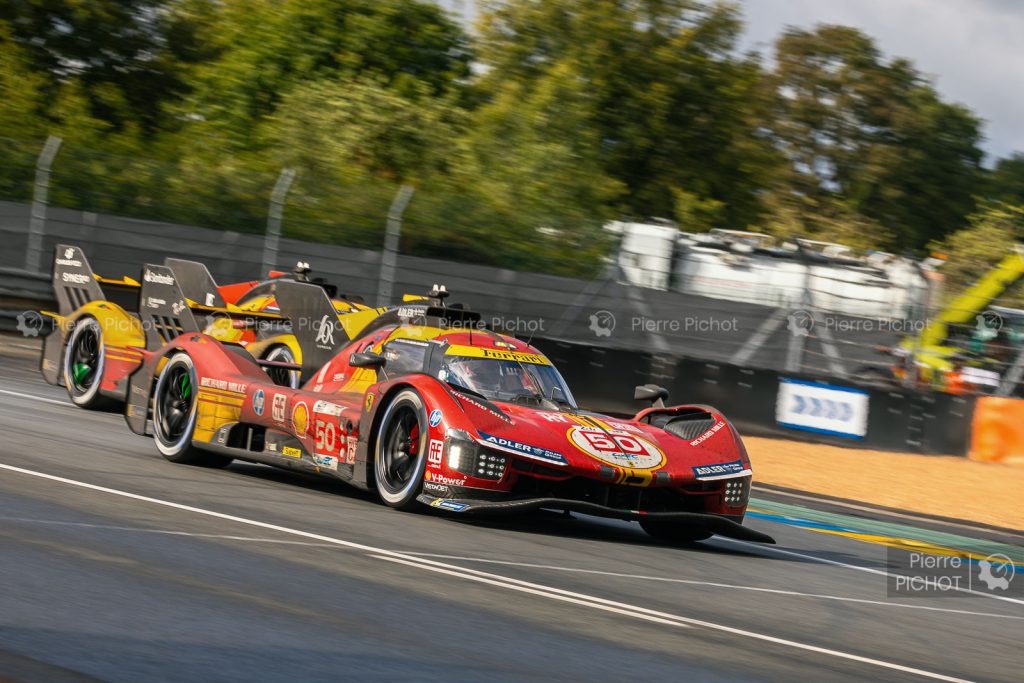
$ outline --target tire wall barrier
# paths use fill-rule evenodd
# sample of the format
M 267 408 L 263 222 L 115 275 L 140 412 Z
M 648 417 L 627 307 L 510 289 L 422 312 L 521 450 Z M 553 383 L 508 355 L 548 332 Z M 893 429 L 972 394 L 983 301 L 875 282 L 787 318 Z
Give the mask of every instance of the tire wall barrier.
M 795 375 L 678 357 L 604 348 L 556 340 L 535 338 L 531 342 L 550 357 L 567 381 L 578 404 L 592 410 L 619 415 L 633 415 L 646 405 L 631 399 L 637 384 L 655 383 L 669 390 L 671 404 L 709 404 L 724 412 L 743 434 L 793 439 L 875 450 L 966 456 L 970 450 L 975 398 L 936 393 L 887 391 L 826 378 Z M 805 394 L 826 396 L 822 403 L 796 400 L 794 404 L 807 403 L 809 412 L 819 411 L 841 425 L 845 417 L 852 426 L 847 434 L 840 429 L 829 430 L 794 427 L 787 421 L 794 408 L 780 386 L 796 383 Z M 1018 454 L 1024 455 L 1024 401 L 1011 400 L 1020 412 L 1000 420 L 1000 424 L 1016 419 Z

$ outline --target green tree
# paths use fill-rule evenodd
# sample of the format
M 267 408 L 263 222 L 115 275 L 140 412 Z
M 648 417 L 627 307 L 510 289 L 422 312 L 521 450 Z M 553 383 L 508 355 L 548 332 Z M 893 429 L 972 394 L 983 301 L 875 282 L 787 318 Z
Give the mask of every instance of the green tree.
M 999 159 L 989 176 L 987 195 L 995 200 L 1011 204 L 1024 205 L 1024 153 L 1018 152 L 1006 158 Z
M 31 71 L 45 77 L 43 91 L 50 106 L 59 98 L 61 89 L 71 81 L 79 83 L 91 116 L 120 128 L 133 125 L 151 134 L 168 124 L 165 105 L 178 99 L 187 91 L 183 64 L 203 56 L 188 14 L 198 6 L 212 4 L 212 0 L 10 0 L 0 8 L 0 20 L 8 25 L 11 37 L 25 52 Z
M 870 37 L 851 27 L 822 25 L 811 31 L 789 28 L 776 44 L 776 67 L 769 80 L 775 93 L 773 110 L 768 120 L 773 137 L 791 167 L 781 182 L 803 197 L 830 204 L 837 200 L 892 231 L 893 240 L 883 247 L 918 248 L 963 226 L 974 205 L 973 195 L 981 188 L 980 121 L 964 107 L 943 102 L 932 85 L 904 59 L 885 60 Z
M 943 291 L 946 299 L 952 299 L 978 280 L 1009 254 L 1016 245 L 1024 244 L 1024 206 L 987 202 L 970 216 L 968 226 L 931 245 L 934 250 L 946 256 L 947 262 L 941 269 L 945 279 Z M 999 304 L 1019 308 L 1024 307 L 1024 288 L 1018 283 L 1001 296 Z
M 283 3 L 276 0 L 225 0 L 219 4 L 208 33 L 218 57 L 194 70 L 196 90 L 185 113 L 189 118 L 212 122 L 218 133 L 236 145 L 254 146 L 254 128 L 273 113 L 291 90 L 307 82 L 344 79 L 358 76 L 378 79 L 402 96 L 419 95 L 425 84 L 431 96 L 446 93 L 469 75 L 468 40 L 460 27 L 436 6 L 414 0 L 293 0 Z
M 521 83 L 528 93 L 555 68 L 571 69 L 574 78 L 589 90 L 593 103 L 588 116 L 580 120 L 577 135 L 595 135 L 600 145 L 600 162 L 605 174 L 627 187 L 617 206 L 622 212 L 640 217 L 673 215 L 676 202 L 673 188 L 684 188 L 699 199 L 723 202 L 717 223 L 735 228 L 755 221 L 759 211 L 758 195 L 769 167 L 770 151 L 758 129 L 760 64 L 752 57 L 739 57 L 734 53 L 740 24 L 736 9 L 730 6 L 686 0 L 598 0 L 582 3 L 571 0 L 509 0 L 495 4 L 481 19 L 479 55 L 487 69 L 478 86 L 485 97 L 494 97 L 510 82 Z
M 450 161 L 450 173 L 434 178 L 410 209 L 410 220 L 420 228 L 408 244 L 424 253 L 450 257 L 454 253 L 479 262 L 558 273 L 597 273 L 607 244 L 601 227 L 623 187 L 603 171 L 599 136 L 585 124 L 593 114 L 594 103 L 589 88 L 578 80 L 571 64 L 556 64 L 529 86 L 514 80 L 505 82 L 489 101 L 472 114 L 466 131 Z
M 944 291 L 948 299 L 954 297 L 979 279 L 1010 253 L 1014 246 L 1024 243 L 1024 206 L 991 202 L 985 204 L 970 216 L 966 227 L 931 245 L 933 249 L 944 254 L 948 260 L 941 270 L 945 277 Z M 1018 307 L 1024 306 L 1024 293 L 1018 285 L 1002 298 L 1001 304 Z

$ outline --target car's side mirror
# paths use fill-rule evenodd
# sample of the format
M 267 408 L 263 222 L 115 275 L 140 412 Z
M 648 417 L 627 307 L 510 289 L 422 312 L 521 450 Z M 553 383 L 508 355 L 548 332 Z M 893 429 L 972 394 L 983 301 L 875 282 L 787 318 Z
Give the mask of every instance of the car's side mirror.
M 383 367 L 387 362 L 384 356 L 377 353 L 367 351 L 365 352 L 358 352 L 351 355 L 349 359 L 349 365 L 353 367 L 368 368 L 378 369 Z
M 651 402 L 653 407 L 664 407 L 664 402 L 669 396 L 667 389 L 653 384 L 647 384 L 636 386 L 633 399 Z

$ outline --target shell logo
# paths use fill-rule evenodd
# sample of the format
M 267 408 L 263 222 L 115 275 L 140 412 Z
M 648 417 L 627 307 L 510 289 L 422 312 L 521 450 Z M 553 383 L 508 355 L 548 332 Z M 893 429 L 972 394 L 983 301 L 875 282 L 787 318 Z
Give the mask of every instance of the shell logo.
M 302 435 L 306 433 L 308 427 L 309 415 L 308 407 L 305 402 L 298 402 L 293 407 L 291 419 L 294 432 L 298 435 Z

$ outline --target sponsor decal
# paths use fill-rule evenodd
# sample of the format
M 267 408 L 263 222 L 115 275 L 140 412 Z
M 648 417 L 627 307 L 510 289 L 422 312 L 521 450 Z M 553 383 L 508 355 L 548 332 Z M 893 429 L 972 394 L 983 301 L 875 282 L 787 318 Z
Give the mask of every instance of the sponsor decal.
M 428 464 L 432 466 L 440 466 L 442 461 L 443 443 L 440 439 L 431 439 L 428 448 Z
M 322 414 L 337 417 L 341 415 L 345 409 L 344 407 L 328 401 L 318 400 L 314 405 L 314 413 Z
M 656 445 L 644 438 L 619 430 L 607 431 L 591 427 L 573 426 L 567 433 L 569 441 L 580 450 L 593 458 L 610 465 L 635 469 L 656 469 L 665 463 L 665 455 Z
M 273 420 L 280 423 L 284 423 L 286 418 L 287 395 L 274 393 L 272 400 L 272 409 L 271 416 Z
M 335 344 L 334 336 L 336 317 L 333 321 L 329 315 L 324 315 L 321 319 L 316 327 L 317 331 L 317 335 L 315 339 L 315 343 L 320 349 L 330 350 Z
M 448 495 L 449 491 L 448 487 L 443 485 L 435 484 L 426 480 L 423 484 L 423 489 L 427 491 L 431 491 L 443 495 Z
M 147 307 L 152 308 L 158 308 L 166 304 L 166 300 L 152 297 L 147 297 Z
M 329 455 L 322 455 L 314 454 L 313 458 L 316 465 L 319 467 L 336 471 L 338 467 L 339 461 L 337 457 Z
M 635 434 L 644 434 L 645 432 L 638 426 L 634 424 L 622 422 L 613 421 L 603 423 L 612 430 L 619 430 L 631 432 Z
M 145 282 L 168 285 L 174 285 L 176 280 L 171 276 L 153 272 L 154 271 L 145 270 L 143 278 Z
M 339 382 L 344 381 L 345 377 L 345 373 L 338 373 L 334 374 L 331 381 L 335 382 Z
M 367 393 L 365 401 L 365 410 L 368 411 L 372 408 L 374 401 L 374 395 L 371 393 Z
M 291 447 L 286 446 L 282 448 L 282 454 L 289 457 L 300 458 L 302 454 L 302 449 Z
M 201 387 L 204 387 L 239 393 L 246 393 L 247 386 L 245 383 L 231 382 L 219 379 L 207 377 L 203 377 L 200 381 Z
M 443 509 L 451 511 L 460 512 L 467 508 L 469 504 L 460 503 L 452 500 L 444 499 L 437 499 L 431 502 L 431 507 Z
M 810 381 L 780 378 L 775 420 L 783 427 L 857 439 L 866 437 L 869 405 L 869 393 L 862 390 Z
M 90 276 L 78 273 L 70 273 L 64 272 L 62 275 L 62 281 L 78 284 L 84 284 L 90 281 Z
M 496 408 L 483 403 L 473 398 L 463 394 L 459 394 L 458 397 L 460 402 L 470 404 L 478 408 L 507 423 L 512 424 L 512 419 L 508 416 Z
M 353 435 L 347 435 L 346 464 L 350 465 L 355 464 L 358 441 L 357 437 Z
M 260 389 L 253 394 L 252 403 L 253 412 L 258 416 L 262 416 L 264 411 L 265 399 L 264 390 Z
M 426 308 L 422 307 L 400 307 L 397 311 L 397 316 L 401 319 L 413 319 L 425 315 Z
M 697 446 L 701 444 L 726 426 L 726 422 L 719 421 L 708 430 L 693 440 L 689 442 L 689 446 Z
M 429 416 L 429 425 L 432 427 L 437 427 L 440 423 L 442 419 L 443 415 L 441 409 L 434 409 Z
M 179 300 L 172 304 L 171 308 L 173 313 L 176 315 L 178 315 L 187 307 L 183 301 Z
M 424 475 L 424 479 L 433 483 L 454 486 L 463 486 L 466 482 L 466 478 L 454 478 L 428 471 Z
M 294 405 L 292 409 L 291 420 L 294 432 L 298 435 L 304 435 L 308 429 L 309 423 L 309 416 L 308 407 L 305 402 L 300 401 Z
M 63 254 L 63 258 L 58 257 L 56 260 L 56 264 L 61 266 L 81 268 L 83 264 L 80 260 L 74 259 L 75 253 L 75 248 L 66 248 Z
M 322 420 L 316 420 L 314 429 L 315 439 L 314 453 L 321 453 L 325 452 L 330 453 L 338 452 L 340 446 L 337 427 L 334 423 Z
M 266 444 L 266 450 L 272 452 L 277 452 L 277 450 L 278 444 L 274 442 L 270 442 Z
M 447 348 L 444 354 L 468 357 L 475 357 L 499 360 L 515 361 L 532 364 L 551 365 L 548 359 L 539 354 L 499 349 L 491 349 L 473 346 L 453 345 Z
M 480 436 L 487 444 L 500 449 L 513 452 L 535 459 L 550 463 L 561 465 L 566 465 L 568 464 L 564 456 L 557 452 L 547 449 L 480 432 Z
M 741 460 L 732 461 L 732 462 L 710 465 L 695 466 L 691 468 L 696 479 L 701 480 L 711 480 L 724 478 L 728 478 L 751 473 L 744 466 Z
M 546 411 L 538 412 L 541 418 L 549 422 L 561 424 L 570 424 L 571 422 L 570 418 L 562 413 Z

